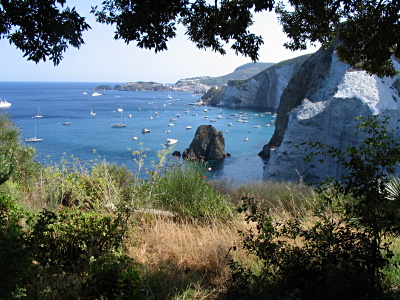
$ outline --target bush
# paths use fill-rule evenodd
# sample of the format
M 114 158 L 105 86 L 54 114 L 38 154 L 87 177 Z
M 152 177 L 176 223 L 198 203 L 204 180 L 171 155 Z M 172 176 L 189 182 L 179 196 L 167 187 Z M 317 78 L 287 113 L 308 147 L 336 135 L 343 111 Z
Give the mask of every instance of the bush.
M 60 211 L 52 212 L 46 210 L 40 213 L 30 236 L 30 245 L 35 251 L 35 258 L 42 266 L 46 266 L 60 268 L 67 271 L 70 268 L 75 269 L 81 266 L 86 267 L 91 260 L 95 260 L 104 255 L 120 250 L 125 235 L 128 228 L 127 217 L 121 214 L 116 215 L 94 212 L 85 212 L 75 208 L 62 208 Z
M 17 298 L 18 294 L 24 290 L 23 287 L 26 283 L 30 274 L 32 263 L 32 255 L 26 239 L 26 235 L 21 224 L 26 215 L 23 209 L 18 205 L 16 203 L 14 198 L 6 194 L 0 193 L 0 264 L 1 268 L 0 277 L 0 299 L 8 299 Z

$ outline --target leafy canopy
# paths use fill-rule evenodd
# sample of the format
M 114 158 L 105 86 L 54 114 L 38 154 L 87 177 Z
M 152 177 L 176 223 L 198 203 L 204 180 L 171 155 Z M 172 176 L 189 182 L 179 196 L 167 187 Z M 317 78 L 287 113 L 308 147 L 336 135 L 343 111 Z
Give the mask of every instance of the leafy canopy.
M 235 52 L 249 57 L 254 61 L 258 60 L 260 47 L 264 40 L 250 31 L 250 27 L 253 23 L 253 13 L 276 10 L 284 31 L 290 40 L 285 46 L 291 50 L 305 49 L 308 44 L 320 43 L 326 47 L 337 37 L 342 41 L 337 48 L 340 59 L 353 66 L 357 66 L 380 76 L 393 76 L 396 72 L 391 61 L 392 56 L 399 57 L 398 42 L 400 33 L 398 19 L 400 5 L 399 1 L 341 0 L 288 0 L 288 9 L 283 3 L 272 0 L 217 0 L 213 1 L 199 0 L 106 0 L 91 10 L 97 22 L 116 26 L 114 39 L 121 39 L 127 43 L 136 41 L 139 48 L 154 49 L 156 53 L 167 49 L 167 41 L 176 36 L 177 24 L 182 24 L 186 29 L 185 35 L 200 49 L 210 49 L 221 54 L 227 53 L 224 47 L 228 43 Z M 55 65 L 61 61 L 63 52 L 70 46 L 79 48 L 83 44 L 82 33 L 91 27 L 73 8 L 65 7 L 67 0 L 0 0 L 0 38 L 5 38 L 22 50 L 27 59 L 37 62 L 50 58 Z

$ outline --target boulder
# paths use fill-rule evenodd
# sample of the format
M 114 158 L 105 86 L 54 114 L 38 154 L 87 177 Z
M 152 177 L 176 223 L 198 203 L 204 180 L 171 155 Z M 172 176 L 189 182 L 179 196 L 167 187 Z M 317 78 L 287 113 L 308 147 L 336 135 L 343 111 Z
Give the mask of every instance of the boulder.
M 217 131 L 213 126 L 209 125 L 202 125 L 197 128 L 194 139 L 192 141 L 189 147 L 183 152 L 182 157 L 185 159 L 193 159 L 214 160 L 221 159 L 226 157 L 225 150 L 225 143 L 222 131 Z

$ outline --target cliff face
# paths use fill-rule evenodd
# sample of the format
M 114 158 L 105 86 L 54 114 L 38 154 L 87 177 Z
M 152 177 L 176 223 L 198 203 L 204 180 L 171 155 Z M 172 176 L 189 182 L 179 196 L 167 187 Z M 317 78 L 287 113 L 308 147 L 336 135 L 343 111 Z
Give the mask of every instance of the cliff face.
M 271 67 L 247 80 L 233 81 L 229 81 L 227 86 L 222 87 L 221 91 L 212 94 L 210 98 L 206 99 L 202 98 L 201 100 L 208 103 L 213 106 L 244 107 L 274 111 L 278 108 L 279 100 L 289 81 L 308 57 L 308 55 L 299 57 L 277 64 L 276 64 Z
M 259 154 L 268 159 L 264 169 L 264 178 L 269 179 L 289 181 L 297 181 L 301 179 L 308 182 L 313 182 L 322 180 L 329 176 L 339 177 L 342 171 L 334 160 L 324 157 L 325 164 L 319 164 L 317 159 L 311 164 L 304 161 L 305 154 L 316 151 L 305 146 L 294 147 L 304 142 L 319 141 L 343 150 L 350 145 L 355 145 L 366 138 L 361 135 L 355 135 L 355 126 L 360 123 L 355 118 L 361 116 L 382 115 L 390 117 L 389 129 L 393 129 L 398 132 L 400 127 L 400 102 L 399 89 L 400 75 L 393 78 L 380 78 L 368 75 L 366 72 L 352 69 L 347 65 L 339 61 L 332 49 L 320 50 L 307 60 L 292 78 L 282 95 L 277 114 L 276 127 L 273 137 Z M 399 62 L 394 62 L 398 71 L 400 69 Z

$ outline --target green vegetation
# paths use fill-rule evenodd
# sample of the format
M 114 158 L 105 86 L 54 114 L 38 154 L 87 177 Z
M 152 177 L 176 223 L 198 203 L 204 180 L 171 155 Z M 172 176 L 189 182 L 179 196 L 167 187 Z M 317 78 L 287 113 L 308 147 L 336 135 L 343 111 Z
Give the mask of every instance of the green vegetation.
M 138 82 L 134 82 L 126 83 L 122 85 L 115 86 L 114 89 L 124 91 L 170 91 L 170 87 L 164 84 L 153 82 L 144 82 L 140 81 Z
M 350 147 L 343 153 L 331 147 L 317 143 L 312 144 L 318 153 L 336 157 L 348 172 L 341 179 L 330 179 L 316 188 L 297 183 L 261 182 L 234 187 L 230 181 L 218 180 L 208 181 L 205 177 L 203 164 L 187 163 L 164 166 L 167 153 L 160 153 L 159 162 L 146 180 L 140 179 L 123 166 L 110 165 L 103 161 L 84 162 L 74 157 L 61 159 L 60 163 L 42 166 L 32 161 L 33 149 L 22 146 L 18 140 L 18 131 L 5 115 L 0 128 L 2 139 L 2 172 L 4 180 L 0 187 L 0 299 L 217 299 L 396 299 L 400 285 L 398 224 L 400 193 L 399 179 L 391 174 L 400 157 L 399 146 L 386 129 L 386 120 L 363 119 L 358 131 L 367 133 L 369 137 L 357 147 Z M 24 161 L 7 159 L 21 152 L 31 153 Z M 140 168 L 144 153 L 134 153 Z M 26 178 L 20 176 L 21 172 L 30 175 Z

